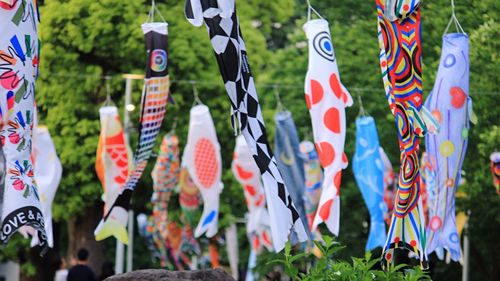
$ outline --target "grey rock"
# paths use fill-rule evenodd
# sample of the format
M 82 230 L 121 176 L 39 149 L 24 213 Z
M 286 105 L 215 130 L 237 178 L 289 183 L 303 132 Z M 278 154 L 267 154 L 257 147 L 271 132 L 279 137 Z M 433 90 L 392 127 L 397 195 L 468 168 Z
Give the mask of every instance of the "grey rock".
M 221 269 L 200 270 L 190 271 L 169 271 L 161 269 L 147 269 L 145 270 L 139 270 L 131 272 L 108 277 L 105 281 L 206 281 L 204 280 L 213 281 L 236 281 L 227 273 Z

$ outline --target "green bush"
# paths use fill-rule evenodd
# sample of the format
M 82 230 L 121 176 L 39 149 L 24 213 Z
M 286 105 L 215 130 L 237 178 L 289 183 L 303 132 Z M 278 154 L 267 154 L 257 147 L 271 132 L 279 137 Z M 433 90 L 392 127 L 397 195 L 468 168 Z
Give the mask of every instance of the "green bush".
M 399 280 L 416 281 L 431 280 L 429 276 L 419 267 L 411 267 L 405 264 L 400 264 L 396 266 L 391 266 L 385 270 L 381 270 L 375 269 L 376 265 L 381 261 L 377 258 L 372 258 L 371 253 L 367 251 L 364 258 L 357 258 L 353 257 L 351 262 L 340 260 L 335 255 L 346 246 L 341 245 L 332 238 L 328 236 L 323 236 L 324 244 L 314 240 L 314 243 L 321 253 L 321 257 L 318 258 L 311 253 L 305 252 L 295 253 L 288 241 L 284 251 L 278 254 L 264 254 L 259 257 L 256 269 L 257 273 L 261 276 L 265 276 L 269 279 L 277 278 L 268 273 L 277 269 L 284 272 L 291 280 L 304 281 L 362 281 L 381 280 L 388 281 Z M 276 268 L 277 264 L 280 268 Z

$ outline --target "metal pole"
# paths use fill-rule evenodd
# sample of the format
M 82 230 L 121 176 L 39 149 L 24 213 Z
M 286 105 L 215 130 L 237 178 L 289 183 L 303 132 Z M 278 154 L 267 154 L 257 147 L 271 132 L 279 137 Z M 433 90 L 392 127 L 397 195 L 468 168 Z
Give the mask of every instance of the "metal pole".
M 464 226 L 464 258 L 462 276 L 462 281 L 468 281 L 469 271 L 469 262 L 470 248 L 470 244 L 468 232 L 468 223 L 470 216 L 470 209 L 467 213 L 468 217 L 466 222 Z
M 124 244 L 122 243 L 117 239 L 116 241 L 116 245 L 115 264 L 115 273 L 118 274 L 123 273 L 123 266 L 124 248 Z
M 124 112 L 124 136 L 126 145 L 128 148 L 130 144 L 129 140 L 129 136 L 130 120 L 129 111 L 127 110 L 127 106 L 132 103 L 132 99 L 131 95 L 132 91 L 132 83 L 133 81 L 131 77 L 125 77 L 126 79 L 125 95 Z M 129 234 L 128 232 L 129 239 L 129 245 L 127 249 L 127 272 L 132 271 L 128 268 L 131 267 L 132 261 L 131 261 L 133 254 L 130 248 L 130 243 L 132 243 L 131 238 L 130 230 L 131 220 L 133 222 L 133 218 L 131 219 L 130 210 L 129 213 L 128 223 L 129 227 L 128 226 Z M 120 262 L 123 269 L 124 257 L 124 253 L 122 253 Z
M 124 115 L 124 134 L 125 140 L 127 147 L 131 144 L 129 142 L 130 118 L 130 113 L 134 108 L 132 101 L 132 84 L 133 80 L 138 80 L 143 79 L 144 75 L 128 74 L 122 75 L 126 80 L 125 94 Z M 134 229 L 134 214 L 133 210 L 129 210 L 128 223 L 128 239 L 129 241 L 127 249 L 127 272 L 132 271 L 133 267 L 133 251 Z M 121 254 L 121 260 L 119 261 L 121 265 L 123 271 L 124 257 L 123 251 Z
M 128 239 L 129 241 L 127 249 L 127 272 L 131 272 L 133 269 L 133 250 L 134 240 L 133 242 L 134 236 L 134 212 L 133 210 L 129 210 L 128 233 Z
M 124 136 L 126 145 L 129 146 L 129 135 L 130 119 L 128 110 L 126 108 L 128 104 L 131 104 L 132 80 L 134 78 L 125 76 L 123 77 L 126 78 L 125 96 L 124 119 L 123 118 Z M 115 274 L 119 274 L 124 272 L 124 244 L 117 240 L 116 243 L 115 266 Z M 129 222 L 130 224 L 130 217 Z M 128 261 L 127 264 L 128 266 Z

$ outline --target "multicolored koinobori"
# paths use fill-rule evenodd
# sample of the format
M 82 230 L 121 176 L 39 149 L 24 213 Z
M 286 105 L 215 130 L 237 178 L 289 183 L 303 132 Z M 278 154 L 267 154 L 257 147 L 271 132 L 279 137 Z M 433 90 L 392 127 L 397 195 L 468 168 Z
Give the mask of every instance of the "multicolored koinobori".
M 370 116 L 363 116 L 356 119 L 356 148 L 353 160 L 353 168 L 355 179 L 364 199 L 370 215 L 370 228 L 368 240 L 365 248 L 367 252 L 377 247 L 383 247 L 386 239 L 386 232 L 384 218 L 384 213 L 387 208 L 383 199 L 384 193 L 384 165 L 379 150 L 379 142 L 378 135 L 374 119 Z
M 262 176 L 269 214 L 274 246 L 276 251 L 281 251 L 284 247 L 289 235 L 290 231 L 296 231 L 299 241 L 307 241 L 307 234 L 277 167 L 276 161 L 267 138 L 267 134 L 249 62 L 236 11 L 234 0 L 219 1 L 209 0 L 187 0 L 185 8 L 186 17 L 194 26 L 199 26 L 205 21 L 226 90 L 230 99 L 233 111 L 232 120 L 234 128 L 240 128 L 242 133 L 259 168 Z
M 472 102 L 468 94 L 469 90 L 469 56 L 468 35 L 460 33 L 451 33 L 443 36 L 443 43 L 440 64 L 433 90 L 425 102 L 425 106 L 440 123 L 440 132 L 435 135 L 427 135 L 425 139 L 426 155 L 426 167 L 424 171 L 427 182 L 427 189 L 430 194 L 432 205 L 429 206 L 429 221 L 427 231 L 427 255 L 439 247 L 446 249 L 451 255 L 451 259 L 457 262 L 460 258 L 460 241 L 455 220 L 455 193 L 460 180 L 462 166 L 466 151 L 472 110 Z
M 167 38 L 168 32 L 167 27 L 168 23 L 146 23 L 141 26 L 145 37 L 148 56 L 144 88 L 141 100 L 141 111 L 139 131 L 139 139 L 134 158 L 134 168 L 130 173 L 124 188 L 97 227 L 95 231 L 96 240 L 100 241 L 112 235 L 124 243 L 128 244 L 128 238 L 126 228 L 131 195 L 145 168 L 150 157 L 166 111 L 166 107 L 169 94 L 169 80 L 167 64 Z
M 165 244 L 171 236 L 168 230 L 169 217 L 168 216 L 168 207 L 172 193 L 176 187 L 179 179 L 180 169 L 179 146 L 179 141 L 177 136 L 173 134 L 166 134 L 163 138 L 155 165 L 151 174 L 153 181 L 153 189 L 154 191 L 151 200 L 153 207 L 153 226 L 155 230 L 154 232 L 158 234 L 162 243 L 158 245 L 160 253 L 166 253 L 166 246 Z M 166 266 L 167 257 L 165 256 L 160 259 L 161 266 Z M 174 256 L 173 259 L 179 255 L 176 253 L 170 253 Z
M 309 228 L 310 230 L 316 213 L 320 198 L 323 175 L 320 162 L 314 144 L 310 141 L 306 140 L 299 143 L 299 148 L 302 155 L 304 166 L 305 178 L 304 205 Z M 311 233 L 313 239 L 320 239 L 321 235 L 318 229 L 316 231 Z
M 34 179 L 33 164 L 30 158 L 32 149 L 32 133 L 34 120 L 35 102 L 35 82 L 37 75 L 39 60 L 39 42 L 37 33 L 39 20 L 38 9 L 35 1 L 29 0 L 21 1 L 0 1 L 0 126 L 1 152 L 5 159 L 5 181 L 0 190 L 0 207 L 1 221 L 0 243 L 7 243 L 10 237 L 22 228 L 28 233 L 32 234 L 39 245 L 46 245 L 46 234 L 44 228 L 44 220 L 40 206 L 40 199 L 36 183 Z
M 425 224 L 420 193 L 419 150 L 419 138 L 425 135 L 427 128 L 425 122 L 433 121 L 429 113 L 422 109 L 421 42 L 420 0 L 376 0 L 378 19 L 378 30 L 380 50 L 380 63 L 386 95 L 390 109 L 395 117 L 399 141 L 401 165 L 393 215 L 382 257 L 384 261 L 392 262 L 395 248 L 403 247 L 415 253 L 419 256 L 423 266 L 427 267 Z M 438 124 L 432 124 L 429 130 L 438 130 Z
M 319 224 L 324 222 L 331 233 L 338 235 L 340 224 L 340 189 L 342 174 L 342 170 L 348 166 L 348 161 L 344 151 L 346 128 L 345 108 L 353 104 L 352 98 L 341 82 L 329 28 L 329 23 L 323 19 L 314 19 L 305 23 L 303 27 L 308 39 L 309 51 L 308 71 L 305 80 L 305 97 L 312 121 L 314 140 L 319 159 L 324 170 L 321 195 L 319 205 L 313 222 L 311 231 L 315 231 Z

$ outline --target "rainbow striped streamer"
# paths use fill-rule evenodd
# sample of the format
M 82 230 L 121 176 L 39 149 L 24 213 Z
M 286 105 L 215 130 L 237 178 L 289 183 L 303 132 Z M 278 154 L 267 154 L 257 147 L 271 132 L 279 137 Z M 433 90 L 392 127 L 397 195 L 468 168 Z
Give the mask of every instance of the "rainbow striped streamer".
M 420 0 L 376 0 L 378 19 L 378 32 L 380 51 L 380 63 L 386 96 L 391 111 L 395 117 L 398 132 L 401 164 L 393 214 L 382 256 L 383 263 L 393 263 L 394 248 L 405 248 L 417 254 L 422 262 L 423 267 L 427 268 L 426 241 L 425 226 L 420 186 L 419 153 L 419 137 L 424 136 L 427 131 L 427 124 L 432 125 L 431 129 L 437 130 L 437 124 L 432 124 L 432 118 L 422 112 L 421 38 L 420 5 Z

